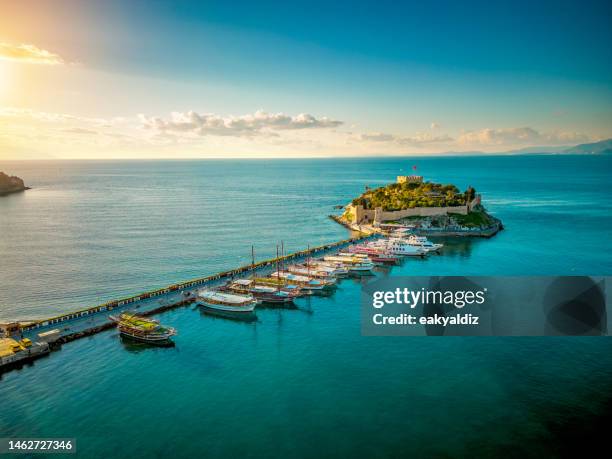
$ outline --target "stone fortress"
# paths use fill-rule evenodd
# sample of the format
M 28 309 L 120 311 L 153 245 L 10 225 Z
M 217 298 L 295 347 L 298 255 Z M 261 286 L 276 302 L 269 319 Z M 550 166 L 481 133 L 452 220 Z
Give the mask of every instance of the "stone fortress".
M 354 205 L 351 203 L 347 205 L 345 215 L 350 218 L 349 223 L 360 225 L 363 224 L 370 224 L 376 226 L 382 223 L 390 221 L 396 221 L 408 217 L 423 217 L 456 214 L 467 215 L 473 208 L 481 203 L 481 195 L 477 194 L 473 200 L 466 205 L 449 207 L 418 207 L 392 211 L 385 211 L 380 207 L 373 209 L 366 209 L 361 205 Z M 397 176 L 397 183 L 401 184 L 406 183 L 423 183 L 423 176 L 411 175 L 409 176 Z

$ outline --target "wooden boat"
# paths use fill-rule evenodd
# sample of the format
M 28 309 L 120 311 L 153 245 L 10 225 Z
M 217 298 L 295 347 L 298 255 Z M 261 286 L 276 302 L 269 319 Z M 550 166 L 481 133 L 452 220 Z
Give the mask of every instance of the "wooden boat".
M 372 262 L 369 259 L 365 259 L 362 257 L 351 255 L 346 256 L 338 255 L 331 255 L 323 257 L 324 261 L 335 263 L 340 263 L 346 267 L 351 273 L 364 274 L 371 273 L 372 269 L 374 266 Z
M 336 277 L 330 274 L 329 271 L 306 265 L 291 265 L 287 267 L 286 271 L 292 274 L 314 278 L 319 279 L 333 283 L 337 282 L 336 281 Z
M 301 275 L 293 274 L 286 271 L 276 271 L 270 275 L 270 279 L 279 278 L 285 280 L 289 284 L 296 285 L 303 289 L 315 292 L 330 288 L 335 286 L 335 282 L 332 282 Z
M 376 264 L 394 265 L 399 263 L 399 256 L 391 254 L 379 248 L 360 246 L 352 246 L 348 252 L 340 252 L 339 255 L 346 256 L 354 256 L 369 260 Z
M 262 303 L 277 305 L 288 305 L 292 304 L 295 298 L 299 296 L 299 289 L 289 289 L 257 284 L 255 280 L 251 279 L 240 279 L 230 282 L 221 288 L 221 290 L 246 295 L 251 295 Z
M 160 325 L 159 321 L 129 313 L 123 313 L 118 316 L 109 316 L 112 321 L 116 323 L 119 331 L 122 336 L 138 341 L 152 344 L 163 345 L 167 345 L 172 343 L 170 338 L 176 334 L 176 329 Z
M 327 273 L 329 277 L 334 277 L 339 278 L 346 277 L 349 273 L 348 269 L 347 269 L 340 263 L 335 263 L 327 262 L 320 260 L 310 260 L 300 266 L 312 269 Z
M 211 310 L 222 311 L 226 313 L 234 313 L 238 314 L 251 313 L 254 311 L 257 301 L 252 295 L 246 295 L 230 293 L 224 293 L 219 291 L 208 289 L 203 289 L 198 291 L 196 301 L 205 308 Z

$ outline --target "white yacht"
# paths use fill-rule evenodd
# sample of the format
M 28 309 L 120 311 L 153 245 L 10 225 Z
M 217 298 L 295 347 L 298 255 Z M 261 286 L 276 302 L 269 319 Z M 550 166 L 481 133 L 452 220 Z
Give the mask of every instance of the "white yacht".
M 364 259 L 360 257 L 340 255 L 331 255 L 323 257 L 324 261 L 329 262 L 336 263 L 340 263 L 347 268 L 349 272 L 356 273 L 367 273 L 371 271 L 374 265 L 369 259 Z
M 410 256 L 417 256 L 424 257 L 428 251 L 420 247 L 416 247 L 411 245 L 405 240 L 403 238 L 391 237 L 387 239 L 380 239 L 369 244 L 372 246 L 385 248 L 390 253 L 395 255 Z
M 434 243 L 430 241 L 424 236 L 410 235 L 407 240 L 407 243 L 415 247 L 419 247 L 424 249 L 428 251 L 436 251 L 440 250 L 444 245 L 439 243 Z
M 430 242 L 425 236 L 420 236 L 410 233 L 406 230 L 397 230 L 396 232 L 392 233 L 391 237 L 402 239 L 412 246 L 422 248 L 428 251 L 438 251 L 445 245 L 437 243 Z

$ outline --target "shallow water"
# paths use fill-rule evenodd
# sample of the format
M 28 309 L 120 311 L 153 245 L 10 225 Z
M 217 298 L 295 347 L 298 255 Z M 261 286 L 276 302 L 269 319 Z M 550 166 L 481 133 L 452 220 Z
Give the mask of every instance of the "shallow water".
M 256 323 L 246 324 L 203 315 L 197 308 L 188 307 L 161 314 L 160 320 L 179 329 L 175 349 L 155 349 L 123 344 L 113 331 L 75 342 L 24 369 L 5 374 L 0 381 L 0 431 L 3 436 L 77 436 L 79 451 L 89 457 L 104 456 L 110 443 L 116 456 L 168 455 L 320 457 L 321 452 L 385 457 L 403 454 L 472 456 L 504 451 L 530 456 L 554 453 L 568 429 L 580 433 L 609 408 L 612 379 L 612 346 L 608 338 L 417 338 L 361 337 L 358 280 L 345 280 L 332 297 L 301 299 L 297 311 L 260 310 Z M 376 275 L 611 274 L 612 268 L 607 242 L 612 232 L 611 158 L 588 156 L 524 156 L 518 157 L 328 160 L 106 162 L 40 162 L 0 163 L 0 169 L 23 177 L 32 190 L 0 200 L 0 318 L 33 318 L 55 314 L 250 262 L 250 247 L 253 243 L 258 258 L 274 256 L 278 240 L 290 251 L 345 238 L 346 230 L 325 217 L 368 186 L 381 185 L 416 166 L 427 179 L 477 188 L 486 207 L 504 222 L 506 229 L 490 240 L 449 241 L 443 255 L 409 261 Z

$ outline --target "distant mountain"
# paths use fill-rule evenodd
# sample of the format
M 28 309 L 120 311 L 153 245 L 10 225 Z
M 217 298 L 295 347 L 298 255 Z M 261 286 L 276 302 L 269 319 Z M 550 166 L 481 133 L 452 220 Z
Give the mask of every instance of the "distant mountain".
M 547 153 L 545 154 L 552 153 L 560 153 L 565 152 L 566 146 L 535 146 L 533 147 L 525 147 L 520 149 L 512 150 L 504 152 L 506 154 L 532 154 Z
M 591 154 L 608 155 L 612 154 L 612 139 L 608 139 L 597 142 L 582 144 L 567 149 L 563 151 L 563 153 L 572 154 Z

